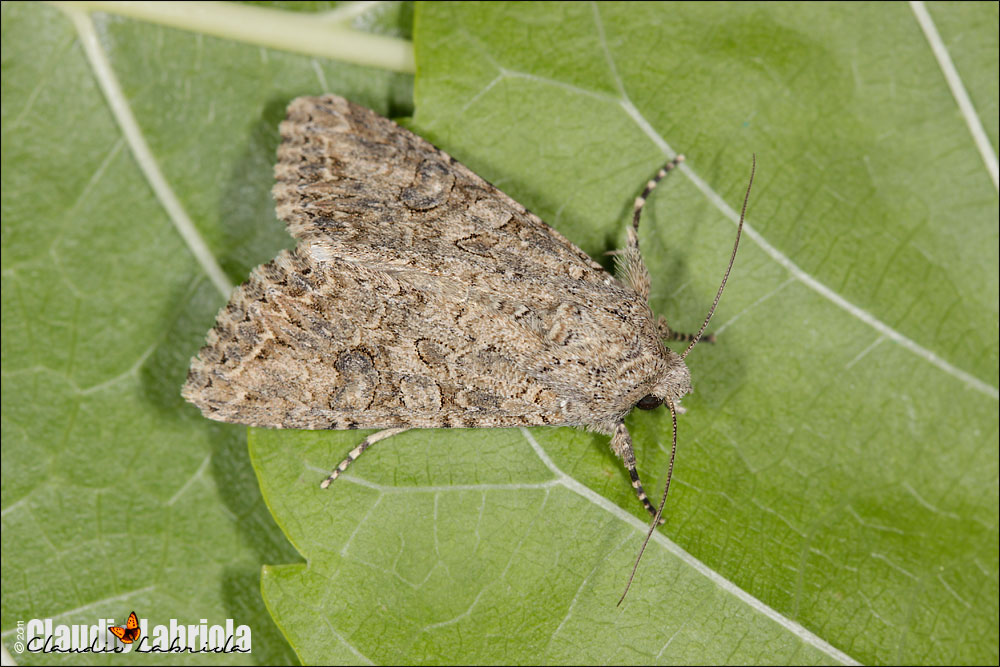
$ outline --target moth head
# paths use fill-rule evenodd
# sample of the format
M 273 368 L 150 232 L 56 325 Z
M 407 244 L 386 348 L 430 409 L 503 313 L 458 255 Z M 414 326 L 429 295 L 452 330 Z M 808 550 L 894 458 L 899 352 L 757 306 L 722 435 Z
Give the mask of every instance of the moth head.
M 663 398 L 650 394 L 649 394 L 639 400 L 635 407 L 644 410 L 653 410 L 663 404 Z
M 681 398 L 692 391 L 690 372 L 682 359 L 678 355 L 667 348 L 667 366 L 656 383 L 647 394 L 643 396 L 635 403 L 634 407 L 644 410 L 652 410 L 667 402 L 678 405 Z
M 685 358 L 702 338 L 719 302 L 725 287 L 736 256 L 743 227 L 747 205 L 755 171 L 756 159 L 754 155 L 750 178 L 738 224 L 736 237 L 728 265 L 708 314 L 696 335 L 690 337 L 690 343 L 683 353 L 679 355 L 665 347 L 667 367 L 660 380 L 650 393 L 639 399 L 634 406 L 643 410 L 654 410 L 666 401 L 676 407 L 680 398 L 691 392 L 690 374 L 684 362 Z M 634 225 L 637 225 L 639 212 L 645 195 L 655 185 L 655 181 L 651 181 L 643 195 L 637 202 L 636 216 Z M 666 337 L 669 331 L 665 320 L 661 317 L 657 324 L 661 334 Z M 634 229 L 629 228 L 630 240 L 635 238 Z M 707 340 L 714 341 L 714 336 L 709 336 Z M 660 179 L 666 171 L 661 170 Z M 626 270 L 625 275 L 632 275 Z M 648 281 L 647 290 L 644 294 L 648 294 Z

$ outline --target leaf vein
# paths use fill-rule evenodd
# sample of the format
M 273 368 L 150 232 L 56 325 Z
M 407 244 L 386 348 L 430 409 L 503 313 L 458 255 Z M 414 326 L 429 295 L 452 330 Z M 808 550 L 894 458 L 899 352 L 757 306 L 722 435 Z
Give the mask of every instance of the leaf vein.
M 90 16 L 86 13 L 69 7 L 60 6 L 74 24 L 91 67 L 113 115 L 128 143 L 131 151 L 154 193 L 173 224 L 202 268 L 223 295 L 227 298 L 233 287 L 165 178 L 145 139 L 102 47 Z
M 1000 164 L 979 117 L 957 70 L 931 16 L 922 1 L 911 1 L 910 6 L 928 42 L 972 136 L 973 140 L 996 189 L 1000 189 Z
M 650 542 L 661 547 L 713 583 L 723 592 L 733 596 L 787 630 L 804 642 L 845 664 L 855 665 L 860 664 L 850 656 L 833 646 L 798 623 L 787 617 L 716 572 L 658 531 L 654 531 Z M 540 459 L 556 476 L 560 484 L 632 526 L 643 535 L 648 529 L 647 525 L 619 506 L 568 475 L 558 468 L 528 430 L 522 427 L 520 431 Z

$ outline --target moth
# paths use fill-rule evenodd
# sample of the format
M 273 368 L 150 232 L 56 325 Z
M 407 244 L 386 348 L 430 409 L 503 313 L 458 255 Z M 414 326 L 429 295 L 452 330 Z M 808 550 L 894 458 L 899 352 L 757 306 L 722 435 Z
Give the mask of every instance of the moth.
M 677 334 L 649 308 L 650 276 L 641 256 L 637 232 L 643 204 L 657 183 L 683 159 L 680 155 L 661 168 L 636 200 L 625 247 L 616 253 L 616 277 L 524 207 L 441 150 L 397 124 L 337 95 L 294 99 L 281 125 L 273 194 L 277 212 L 298 244 L 255 270 L 221 310 L 203 348 L 192 361 L 182 394 L 210 419 L 267 428 L 316 429 L 381 429 L 363 440 L 322 482 L 324 489 L 371 445 L 411 428 L 575 426 L 609 435 L 611 450 L 621 458 L 640 502 L 659 524 L 663 505 L 654 508 L 643 490 L 625 417 L 634 408 L 650 410 L 665 404 L 672 414 L 676 449 L 676 410 L 692 384 L 684 358 L 701 338 L 725 284 L 725 277 L 702 329 L 695 335 Z M 679 355 L 664 344 L 670 340 L 689 340 L 687 350 Z
M 118 638 L 122 642 L 126 644 L 130 644 L 138 640 L 141 634 L 141 630 L 139 627 L 137 617 L 133 610 L 128 617 L 126 622 L 125 627 L 115 626 L 111 626 L 107 629 Z

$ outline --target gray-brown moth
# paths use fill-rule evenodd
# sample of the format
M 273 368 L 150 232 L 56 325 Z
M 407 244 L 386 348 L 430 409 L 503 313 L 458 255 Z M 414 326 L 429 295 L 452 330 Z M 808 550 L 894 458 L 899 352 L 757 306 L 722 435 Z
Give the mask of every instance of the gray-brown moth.
M 372 443 L 410 428 L 552 426 L 579 426 L 611 436 L 610 447 L 623 461 L 640 501 L 659 523 L 661 510 L 650 504 L 640 481 L 625 417 L 634 407 L 653 409 L 664 403 L 673 414 L 692 384 L 683 357 L 664 345 L 666 339 L 690 340 L 689 351 L 702 335 L 675 335 L 649 308 L 650 276 L 640 255 L 637 233 L 640 211 L 649 192 L 682 158 L 665 165 L 637 199 L 625 248 L 617 252 L 617 278 L 535 215 L 432 144 L 374 112 L 334 95 L 294 99 L 282 124 L 274 194 L 279 215 L 299 244 L 258 268 L 232 295 L 191 366 L 182 394 L 211 419 L 268 428 L 319 429 L 383 429 L 361 442 L 322 484 L 327 486 Z

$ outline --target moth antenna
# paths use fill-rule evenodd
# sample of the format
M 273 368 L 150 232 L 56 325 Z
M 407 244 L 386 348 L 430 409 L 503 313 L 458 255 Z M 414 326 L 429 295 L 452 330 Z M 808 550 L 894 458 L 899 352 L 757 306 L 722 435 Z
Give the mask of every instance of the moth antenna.
M 666 399 L 665 403 L 670 411 L 672 420 L 672 446 L 666 483 L 661 500 L 641 548 L 637 556 L 626 586 L 616 606 L 620 606 L 627 594 L 634 578 L 641 558 L 648 543 L 659 524 L 671 482 L 677 446 L 677 424 L 676 409 L 672 401 Z
M 742 208 L 735 241 L 728 266 L 709 312 L 700 329 L 684 352 L 680 355 L 683 360 L 691 350 L 700 340 L 711 319 L 720 300 L 728 278 L 734 263 L 740 240 L 750 193 L 755 173 L 756 158 L 754 153 L 750 178 L 746 192 Z

